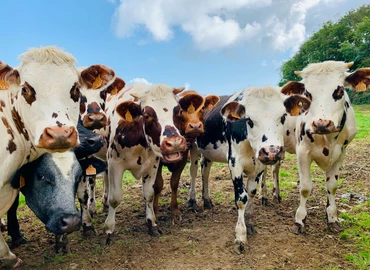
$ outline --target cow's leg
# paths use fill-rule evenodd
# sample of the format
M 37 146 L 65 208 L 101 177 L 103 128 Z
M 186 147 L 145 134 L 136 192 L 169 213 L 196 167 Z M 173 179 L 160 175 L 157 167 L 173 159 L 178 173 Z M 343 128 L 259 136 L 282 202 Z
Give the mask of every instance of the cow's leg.
M 261 179 L 256 179 L 254 180 L 261 181 L 261 202 L 263 206 L 267 206 L 268 204 L 267 191 L 266 178 L 265 176 L 267 172 L 267 168 L 265 168 L 265 171 L 262 176 Z M 248 192 L 250 192 L 250 191 L 249 187 L 248 188 Z M 252 195 L 249 193 L 250 197 Z M 248 184 L 249 185 L 249 181 Z
M 198 158 L 199 152 L 196 144 L 194 142 L 190 150 L 190 174 L 191 178 L 190 193 L 190 198 L 188 202 L 188 207 L 192 209 L 196 209 L 196 180 L 198 168 Z
M 105 170 L 105 173 L 103 175 L 103 194 L 104 192 L 103 199 L 102 203 L 103 205 L 103 212 L 108 212 L 109 208 L 108 198 L 109 188 L 108 171 L 109 170 Z
M 272 165 L 272 172 L 274 185 L 273 190 L 273 202 L 276 203 L 280 203 L 281 201 L 280 189 L 279 184 L 279 172 L 281 164 L 281 161 L 279 161 L 274 165 Z
M 125 171 L 124 166 L 120 161 L 112 160 L 108 160 L 108 167 L 109 189 L 108 199 L 109 205 L 109 209 L 107 217 L 105 222 L 105 226 L 104 230 L 108 237 L 107 240 L 108 245 L 110 241 L 109 236 L 114 232 L 115 228 L 115 220 L 116 210 L 120 203 L 123 197 L 122 179 L 124 171 Z
M 312 181 L 310 173 L 310 166 L 312 161 L 309 155 L 307 155 L 307 151 L 297 150 L 297 158 L 299 171 L 300 181 L 300 204 L 296 212 L 295 219 L 295 223 L 291 231 L 295 234 L 300 234 L 305 232 L 305 223 L 307 214 L 306 203 L 309 196 L 312 190 Z
M 153 206 L 154 194 L 154 185 L 159 164 L 159 160 L 157 161 L 156 161 L 154 165 L 149 168 L 146 175 L 144 175 L 142 179 L 143 183 L 143 195 L 145 200 L 146 208 L 146 222 L 148 226 L 149 234 L 153 236 L 157 236 L 163 234 L 156 223 L 156 218 Z
M 5 269 L 9 268 L 11 269 L 20 267 L 22 263 L 23 263 L 21 259 L 17 258 L 10 250 L 2 234 L 0 232 L 0 266 L 1 270 L 4 266 Z
M 254 225 L 255 224 L 254 217 L 254 199 L 256 195 L 258 186 L 260 181 L 263 182 L 264 178 L 264 173 L 266 169 L 265 167 L 264 170 L 260 171 L 257 175 L 256 177 L 248 177 L 247 188 L 248 194 L 248 198 L 249 200 L 246 207 L 247 233 L 249 235 L 254 235 L 256 232 Z
M 57 253 L 61 252 L 64 254 L 70 253 L 71 252 L 70 247 L 69 241 L 67 237 L 67 234 L 63 234 L 61 235 L 55 234 L 55 252 Z
M 88 203 L 88 207 L 91 218 L 92 217 L 96 216 L 97 212 L 96 202 L 95 195 L 96 177 L 96 175 L 89 175 L 88 177 L 87 175 L 88 183 L 88 197 L 89 195 Z
M 7 231 L 7 226 L 5 220 L 2 218 L 0 218 L 0 231 L 3 232 L 3 231 Z
M 209 193 L 208 183 L 209 179 L 210 170 L 213 162 L 203 157 L 202 158 L 201 163 L 202 183 L 202 196 L 204 205 L 204 209 L 211 209 L 213 206 L 213 204 L 210 198 Z
M 12 246 L 15 247 L 29 242 L 29 239 L 28 239 L 21 233 L 18 220 L 17 217 L 17 211 L 19 203 L 19 194 L 18 194 L 10 209 L 9 209 L 7 213 L 8 227 L 8 235 L 11 236 L 12 242 Z
M 162 165 L 160 162 L 154 186 L 154 197 L 153 206 L 156 218 L 158 218 L 159 210 L 159 198 L 160 194 L 163 189 L 164 181 L 163 182 L 162 171 Z
M 170 181 L 172 194 L 171 195 L 171 202 L 170 206 L 172 219 L 172 225 L 175 225 L 174 224 L 182 221 L 182 219 L 178 204 L 177 198 L 179 181 L 180 181 L 181 174 L 186 164 L 187 160 L 188 151 L 183 152 L 183 157 L 181 161 L 177 162 L 173 169 Z
M 83 230 L 83 234 L 88 237 L 96 234 L 96 232 L 92 223 L 91 217 L 88 208 L 88 199 L 89 201 L 88 188 L 87 177 L 82 175 L 82 179 L 79 183 L 77 191 L 77 196 L 78 200 L 79 200 L 81 213 Z
M 339 177 L 339 170 L 342 164 L 345 154 L 345 149 L 343 149 L 343 151 L 341 155 L 337 161 L 333 164 L 330 170 L 326 172 L 326 176 L 327 198 L 327 202 L 326 215 L 328 228 L 333 232 L 339 232 L 343 231 L 343 230 L 339 224 L 338 220 L 336 203 L 335 200 L 335 196 L 337 189 L 337 184 Z

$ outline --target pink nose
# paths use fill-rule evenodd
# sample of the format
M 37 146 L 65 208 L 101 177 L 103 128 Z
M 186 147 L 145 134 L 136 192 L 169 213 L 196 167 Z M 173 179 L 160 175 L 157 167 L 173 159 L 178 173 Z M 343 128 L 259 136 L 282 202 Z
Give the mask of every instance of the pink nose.
M 276 163 L 278 161 L 284 158 L 284 150 L 283 146 L 277 146 L 271 145 L 268 147 L 264 147 L 260 149 L 258 158 L 263 164 L 268 165 L 272 165 Z
M 107 125 L 107 119 L 104 113 L 88 113 L 83 119 L 83 126 L 90 130 L 103 128 L 104 127 Z
M 329 134 L 337 131 L 334 125 L 333 121 L 329 120 L 325 120 L 319 119 L 321 120 L 313 121 L 312 125 L 313 129 L 313 133 L 322 134 Z
M 61 151 L 65 151 L 71 148 L 78 146 L 78 134 L 76 128 L 73 126 L 67 126 L 69 127 L 64 126 L 58 127 L 60 126 L 49 127 L 45 128 L 43 133 L 40 137 L 39 141 L 36 147 L 48 149 L 57 151 L 57 152 Z
M 204 129 L 202 121 L 197 123 L 189 123 L 185 131 L 186 135 L 192 137 L 196 137 L 204 133 Z

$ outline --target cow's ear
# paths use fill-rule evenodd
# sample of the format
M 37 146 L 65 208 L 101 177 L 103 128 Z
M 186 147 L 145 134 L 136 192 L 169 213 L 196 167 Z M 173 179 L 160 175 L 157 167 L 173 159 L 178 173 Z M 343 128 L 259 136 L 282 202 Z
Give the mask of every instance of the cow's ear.
M 245 107 L 237 102 L 235 101 L 233 101 L 223 106 L 225 107 L 223 107 L 221 110 L 221 115 L 226 119 L 232 121 L 236 121 L 244 117 L 245 115 Z
M 116 78 L 112 84 L 106 89 L 108 94 L 115 95 L 118 93 L 124 88 L 126 84 L 124 80 L 118 77 L 116 77 Z
M 0 90 L 7 90 L 9 89 L 11 85 L 19 86 L 20 84 L 20 77 L 19 72 L 11 67 L 5 63 L 0 61 Z
M 204 110 L 207 111 L 211 110 L 220 100 L 220 97 L 215 95 L 208 95 L 207 97 L 206 95 L 204 106 Z
M 366 91 L 370 84 L 370 68 L 361 68 L 347 76 L 345 80 L 345 85 L 348 86 L 353 89 L 357 92 L 361 92 Z
M 294 81 L 289 81 L 291 82 L 288 82 L 282 87 L 280 91 L 282 94 L 290 96 L 296 94 L 300 95 L 304 93 L 305 91 L 305 86 L 303 83 Z
M 84 175 L 95 175 L 105 171 L 105 170 L 107 166 L 106 162 L 102 161 L 102 160 L 95 157 L 90 157 L 86 159 L 79 160 L 79 162 L 84 173 Z M 94 173 L 89 173 L 92 172 Z
M 182 110 L 186 111 L 189 113 L 193 113 L 198 110 L 200 106 L 202 106 L 204 102 L 204 98 L 200 95 L 198 94 L 192 93 L 186 95 L 179 100 L 179 105 L 181 106 Z
M 141 109 L 139 105 L 131 101 L 126 101 L 122 103 L 121 103 L 116 107 L 116 111 L 123 120 L 130 122 L 136 121 L 142 114 L 141 113 Z
M 180 87 L 178 88 L 173 88 L 173 93 L 176 95 L 182 92 L 185 88 L 186 87 Z
M 82 85 L 88 87 L 86 88 L 90 90 L 94 90 L 96 89 L 101 90 L 105 88 L 114 82 L 115 77 L 115 73 L 114 70 L 106 66 L 102 65 L 92 65 L 81 72 L 80 80 Z
M 293 95 L 284 100 L 284 105 L 285 107 L 287 112 L 292 116 L 297 116 L 304 112 L 308 111 L 309 107 L 310 107 L 311 101 L 308 99 L 300 95 Z

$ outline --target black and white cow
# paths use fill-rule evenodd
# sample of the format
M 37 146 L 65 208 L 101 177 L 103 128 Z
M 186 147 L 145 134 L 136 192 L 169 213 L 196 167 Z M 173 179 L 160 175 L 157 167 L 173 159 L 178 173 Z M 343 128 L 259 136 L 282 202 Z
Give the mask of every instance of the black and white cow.
M 284 143 L 283 139 L 284 125 L 287 113 L 294 114 L 300 114 L 309 107 L 310 101 L 304 97 L 295 95 L 289 97 L 279 92 L 278 88 L 266 86 L 259 88 L 249 88 L 237 92 L 230 97 L 222 96 L 220 101 L 205 117 L 205 133 L 197 139 L 198 148 L 203 156 L 201 163 L 202 168 L 203 196 L 205 207 L 213 207 L 208 194 L 208 180 L 210 168 L 213 162 L 228 162 L 235 193 L 235 203 L 238 210 L 238 219 L 235 231 L 235 252 L 240 253 L 247 241 L 247 226 L 249 234 L 254 234 L 252 200 L 256 193 L 257 185 L 263 176 L 266 165 L 272 165 L 284 158 Z M 191 158 L 191 175 L 194 179 L 196 175 L 196 165 L 197 149 L 192 149 Z M 243 172 L 248 176 L 247 188 L 245 188 L 243 181 Z M 247 211 L 248 224 L 245 226 L 244 215 Z M 190 200 L 196 200 L 193 196 Z
M 337 210 L 335 201 L 335 197 L 339 175 L 339 170 L 345 156 L 346 148 L 356 135 L 357 131 L 354 112 L 347 94 L 344 87 L 349 86 L 354 88 L 358 88 L 365 84 L 365 89 L 370 83 L 370 68 L 361 69 L 351 74 L 347 72 L 353 63 L 346 63 L 338 61 L 327 61 L 320 63 L 311 64 L 299 72 L 295 73 L 303 78 L 301 82 L 289 82 L 282 88 L 282 92 L 288 93 L 293 91 L 302 93 L 304 92 L 308 93 L 312 100 L 310 108 L 306 113 L 299 116 L 296 123 L 296 150 L 300 179 L 300 204 L 297 210 L 295 218 L 295 223 L 292 230 L 296 235 L 305 232 L 305 223 L 307 216 L 306 202 L 312 190 L 312 182 L 310 174 L 310 166 L 313 161 L 326 172 L 327 205 L 326 209 L 327 225 L 333 231 L 341 231 L 342 229 L 338 222 Z

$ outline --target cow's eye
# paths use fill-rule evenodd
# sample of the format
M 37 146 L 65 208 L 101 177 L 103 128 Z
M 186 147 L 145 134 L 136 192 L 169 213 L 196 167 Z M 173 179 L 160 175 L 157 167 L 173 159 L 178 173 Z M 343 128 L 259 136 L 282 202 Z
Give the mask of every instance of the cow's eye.
M 22 92 L 23 94 L 27 94 L 28 90 L 26 87 L 22 87 Z
M 144 118 L 147 120 L 149 120 L 150 116 L 146 114 L 145 116 L 144 114 Z
M 39 180 L 43 180 L 45 177 L 42 173 L 38 173 L 37 176 L 37 177 Z

